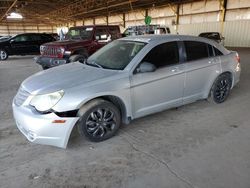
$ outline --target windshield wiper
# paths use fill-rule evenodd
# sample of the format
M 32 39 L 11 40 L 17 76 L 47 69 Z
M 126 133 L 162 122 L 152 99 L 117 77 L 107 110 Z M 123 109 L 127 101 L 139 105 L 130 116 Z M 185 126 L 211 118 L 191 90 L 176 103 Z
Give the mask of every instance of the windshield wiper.
M 86 61 L 85 63 L 89 65 L 93 65 L 100 68 L 104 68 L 103 67 L 94 61 L 90 62 Z

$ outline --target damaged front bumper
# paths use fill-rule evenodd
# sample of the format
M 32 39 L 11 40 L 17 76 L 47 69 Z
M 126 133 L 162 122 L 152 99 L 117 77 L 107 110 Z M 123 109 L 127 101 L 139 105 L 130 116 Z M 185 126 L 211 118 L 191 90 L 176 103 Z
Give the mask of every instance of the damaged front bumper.
M 38 113 L 35 109 L 29 106 L 18 106 L 13 102 L 12 106 L 13 108 L 13 114 L 18 128 L 25 136 L 30 142 L 47 145 L 50 145 L 63 148 L 66 148 L 72 130 L 74 126 L 78 121 L 79 117 L 59 117 L 54 113 L 42 114 Z

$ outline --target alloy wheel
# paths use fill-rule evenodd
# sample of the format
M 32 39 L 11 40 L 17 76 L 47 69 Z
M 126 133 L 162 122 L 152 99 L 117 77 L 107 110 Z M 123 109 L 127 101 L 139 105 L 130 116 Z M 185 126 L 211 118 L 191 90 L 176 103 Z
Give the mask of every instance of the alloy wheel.
M 0 58 L 1 60 L 5 60 L 7 57 L 7 53 L 5 51 L 1 50 L 0 51 Z
M 214 96 L 217 101 L 219 102 L 223 102 L 226 98 L 228 95 L 230 90 L 231 84 L 230 80 L 226 78 L 224 78 L 220 80 L 217 84 L 215 88 Z
M 105 108 L 99 108 L 91 112 L 87 119 L 86 123 L 86 127 L 88 134 L 89 134 L 93 137 L 97 138 L 101 138 L 108 134 L 112 134 L 115 129 L 117 122 L 116 123 L 116 118 L 114 114 L 111 109 Z

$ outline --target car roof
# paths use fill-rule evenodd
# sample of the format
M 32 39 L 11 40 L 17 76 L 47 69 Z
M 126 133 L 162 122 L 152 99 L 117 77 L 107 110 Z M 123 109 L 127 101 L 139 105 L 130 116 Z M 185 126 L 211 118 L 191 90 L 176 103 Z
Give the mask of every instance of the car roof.
M 119 27 L 119 25 L 86 25 L 82 26 L 78 26 L 70 27 L 71 28 L 79 28 L 92 27 Z
M 148 35 L 143 35 L 131 36 L 120 39 L 118 40 L 125 40 L 146 42 L 147 43 L 165 41 L 170 40 L 168 41 L 177 40 L 175 41 L 182 40 L 190 40 L 199 41 L 210 42 L 209 40 L 199 37 L 188 35 L 177 35 L 173 34 L 159 35 L 155 35 L 152 34 Z
M 193 41 L 197 41 L 206 43 L 211 45 L 214 46 L 219 49 L 225 54 L 229 53 L 227 49 L 226 49 L 221 45 L 214 41 L 213 40 L 202 37 L 187 35 L 168 34 L 159 35 L 155 35 L 151 34 L 153 35 L 144 35 L 130 36 L 119 39 L 117 40 L 125 40 L 138 42 L 151 43 L 159 43 L 171 41 L 189 41 L 189 40 Z

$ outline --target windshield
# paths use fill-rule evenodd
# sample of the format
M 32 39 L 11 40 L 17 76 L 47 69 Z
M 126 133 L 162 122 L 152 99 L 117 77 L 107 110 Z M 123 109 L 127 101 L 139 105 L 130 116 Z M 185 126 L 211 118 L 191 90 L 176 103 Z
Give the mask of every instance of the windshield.
M 123 70 L 129 63 L 138 53 L 146 44 L 146 43 L 141 42 L 116 40 L 105 46 L 88 58 L 87 63 L 88 64 L 92 64 L 99 65 L 100 67 L 108 69 Z
M 86 28 L 71 28 L 66 35 L 66 39 L 79 39 L 86 40 L 91 38 L 93 30 L 93 27 L 88 27 Z

